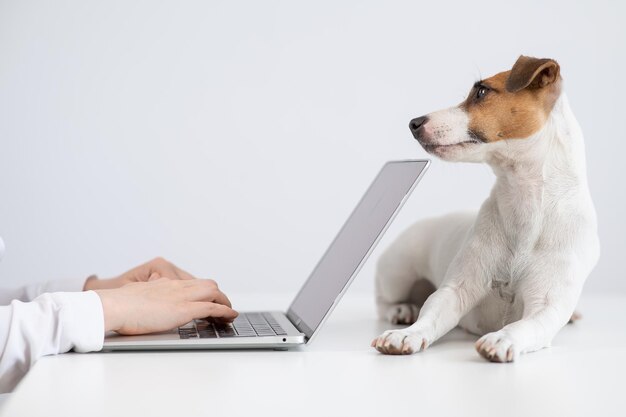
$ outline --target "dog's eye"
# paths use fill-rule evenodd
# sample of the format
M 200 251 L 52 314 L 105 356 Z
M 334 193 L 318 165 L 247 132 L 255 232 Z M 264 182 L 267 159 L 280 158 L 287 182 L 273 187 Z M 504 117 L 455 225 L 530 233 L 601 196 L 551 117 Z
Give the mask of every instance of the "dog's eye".
M 487 94 L 488 90 L 486 87 L 482 86 L 479 86 L 476 92 L 476 99 L 481 99 Z

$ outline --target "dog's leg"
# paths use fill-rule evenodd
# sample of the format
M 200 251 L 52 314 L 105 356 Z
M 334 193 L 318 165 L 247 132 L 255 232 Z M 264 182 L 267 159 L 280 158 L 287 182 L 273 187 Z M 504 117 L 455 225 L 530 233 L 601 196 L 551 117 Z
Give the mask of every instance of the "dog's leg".
M 410 298 L 411 288 L 418 279 L 417 275 L 412 271 L 413 269 L 406 260 L 389 251 L 383 255 L 378 265 L 376 277 L 376 301 L 379 317 L 393 324 L 410 324 L 414 323 L 418 316 L 421 304 L 414 303 Z
M 429 297 L 420 311 L 418 320 L 411 326 L 405 329 L 397 330 L 388 330 L 372 342 L 372 346 L 382 353 L 391 354 L 410 354 L 422 351 L 457 325 L 460 319 L 481 299 L 484 294 L 469 290 L 465 286 L 466 282 L 459 285 L 447 284 L 436 291 Z
M 488 288 L 483 279 L 490 272 L 482 270 L 484 264 L 478 261 L 483 254 L 477 253 L 483 245 L 469 245 L 454 260 L 448 270 L 444 284 L 427 299 L 420 311 L 418 320 L 411 326 L 405 329 L 397 330 L 388 330 L 372 342 L 372 346 L 382 353 L 391 354 L 410 354 L 423 350 L 458 324 L 459 320 L 470 310 L 487 294 Z
M 400 324 L 408 325 L 414 323 L 419 315 L 420 307 L 416 304 L 410 302 L 398 303 L 387 303 L 381 300 L 377 300 L 379 315 L 382 319 L 392 324 Z
M 378 290 L 376 300 L 379 316 L 382 319 L 394 324 L 404 324 L 409 325 L 414 323 L 417 319 L 421 308 L 427 299 L 436 289 L 429 280 L 424 278 L 418 279 L 414 277 L 405 277 L 405 279 L 401 280 L 404 285 L 405 296 L 401 301 L 395 302 L 388 302 L 385 298 L 382 291 Z M 385 281 L 385 285 L 394 285 L 394 279 L 389 279 Z M 406 288 L 407 284 L 412 285 L 409 289 Z M 401 278 L 398 275 L 393 278 Z
M 416 223 L 402 233 L 381 256 L 377 266 L 376 279 L 376 301 L 380 318 L 395 324 L 411 324 L 415 322 L 421 308 L 427 299 L 443 281 L 449 265 L 460 250 L 468 232 L 475 220 L 476 214 L 472 212 L 456 212 L 437 218 L 424 219 Z
M 413 324 L 417 319 L 420 308 L 426 299 L 435 289 L 433 284 L 418 275 L 417 271 L 424 271 L 428 269 L 425 263 L 425 245 L 420 244 L 420 235 L 412 228 L 403 233 L 381 256 L 378 262 L 375 281 L 376 295 L 376 301 L 379 317 L 393 324 Z
M 549 276 L 541 275 L 525 284 L 525 288 L 520 288 L 519 294 L 523 297 L 524 305 L 523 318 L 502 328 L 498 331 L 486 334 L 476 342 L 476 348 L 480 355 L 491 361 L 498 362 L 511 362 L 516 360 L 520 354 L 531 352 L 550 346 L 552 340 L 559 330 L 568 323 L 572 316 L 581 291 L 585 276 L 575 273 L 572 268 L 566 268 L 563 274 Z M 545 292 L 538 292 L 537 288 L 545 287 L 548 282 L 550 286 Z

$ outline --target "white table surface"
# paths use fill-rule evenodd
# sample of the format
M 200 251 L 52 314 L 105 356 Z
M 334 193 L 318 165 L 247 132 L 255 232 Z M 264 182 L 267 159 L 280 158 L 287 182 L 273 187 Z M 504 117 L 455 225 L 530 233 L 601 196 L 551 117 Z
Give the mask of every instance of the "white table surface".
M 417 416 L 595 416 L 626 415 L 626 296 L 584 296 L 580 304 L 583 320 L 562 330 L 551 348 L 523 356 L 515 364 L 494 364 L 483 361 L 473 349 L 474 337 L 457 328 L 426 351 L 412 356 L 383 356 L 369 347 L 370 340 L 389 326 L 376 320 L 372 296 L 348 294 L 311 346 L 289 351 L 203 351 L 70 354 L 44 358 L 39 361 L 7 400 L 0 412 L 0 416 L 209 416 L 213 415 L 230 416 L 382 416 L 386 415 Z M 232 297 L 236 305 L 251 309 L 284 307 L 289 297 L 243 297 Z

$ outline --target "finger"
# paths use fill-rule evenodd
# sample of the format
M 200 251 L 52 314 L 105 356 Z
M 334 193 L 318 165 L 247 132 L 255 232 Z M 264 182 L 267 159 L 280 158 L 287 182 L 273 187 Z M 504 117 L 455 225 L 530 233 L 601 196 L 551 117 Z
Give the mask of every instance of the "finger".
M 215 322 L 217 324 L 226 324 L 231 323 L 235 320 L 234 319 L 218 318 L 212 318 L 211 320 Z
M 222 292 L 218 289 L 215 289 L 216 292 L 214 302 L 224 305 L 228 307 L 232 308 L 232 304 L 227 296 Z
M 203 280 L 208 282 L 208 284 L 213 286 L 219 291 L 220 297 L 221 299 L 223 296 L 223 302 L 221 302 L 221 303 L 230 307 L 232 307 L 232 304 L 228 297 L 220 290 L 218 285 L 216 281 L 211 279 L 205 279 L 207 280 Z
M 238 316 L 238 312 L 227 306 L 220 304 L 209 302 L 191 302 L 186 304 L 193 316 L 193 319 L 207 318 L 208 317 L 221 319 L 227 321 L 232 321 Z
M 220 303 L 229 307 L 232 307 L 232 304 L 230 300 L 226 295 L 225 293 L 224 293 L 220 290 L 216 288 L 216 289 L 219 293 L 219 297 Z
M 158 257 L 148 263 L 149 267 L 149 273 L 157 272 L 162 276 L 166 276 L 172 279 L 182 279 L 179 275 L 176 267 L 170 262 L 163 258 Z
M 153 272 L 149 277 L 148 280 L 149 282 L 157 280 L 161 278 L 161 277 L 157 272 Z
M 164 275 L 172 279 L 180 280 L 181 278 L 178 273 L 177 268 L 176 268 L 171 264 L 168 263 L 161 266 L 162 270 L 158 272 L 162 275 Z
M 159 276 L 152 281 L 166 282 L 177 281 L 179 281 L 178 280 L 171 278 L 167 276 Z
M 186 271 L 182 269 L 175 266 L 174 267 L 178 275 L 181 280 L 192 280 L 197 278 L 195 277 Z
M 196 280 L 192 281 L 188 281 L 180 284 L 184 286 L 186 299 L 190 301 L 206 301 L 221 304 L 228 307 L 233 307 L 226 295 L 219 290 L 213 283 L 208 280 Z

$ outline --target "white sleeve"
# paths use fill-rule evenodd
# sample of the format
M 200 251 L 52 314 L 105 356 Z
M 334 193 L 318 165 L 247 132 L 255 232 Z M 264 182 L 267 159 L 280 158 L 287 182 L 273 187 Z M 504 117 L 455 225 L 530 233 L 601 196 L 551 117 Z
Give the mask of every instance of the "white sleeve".
M 31 302 L 13 301 L 9 306 L 0 306 L 0 393 L 10 392 L 35 362 L 42 356 L 66 352 L 72 349 L 78 352 L 98 351 L 102 349 L 104 334 L 104 320 L 102 306 L 99 296 L 93 291 L 84 292 L 60 292 L 43 294 Z
M 26 301 L 30 301 L 42 294 L 56 292 L 78 292 L 83 290 L 86 280 L 92 277 L 93 275 L 86 279 L 51 281 L 49 282 L 37 283 L 13 289 L 8 289 L 2 288 L 0 291 L 0 305 L 6 305 L 10 303 L 14 300 Z

